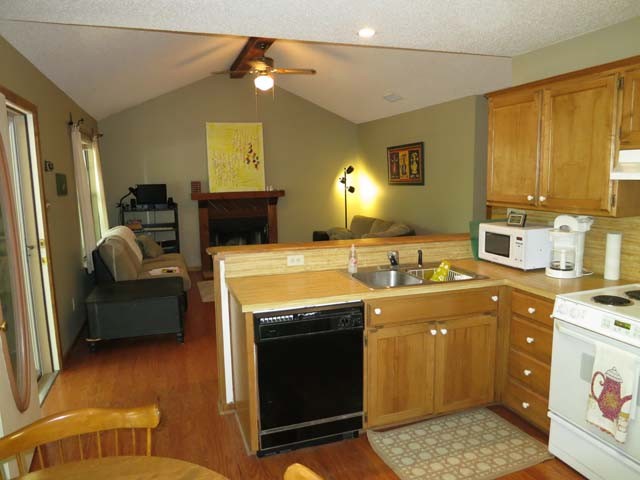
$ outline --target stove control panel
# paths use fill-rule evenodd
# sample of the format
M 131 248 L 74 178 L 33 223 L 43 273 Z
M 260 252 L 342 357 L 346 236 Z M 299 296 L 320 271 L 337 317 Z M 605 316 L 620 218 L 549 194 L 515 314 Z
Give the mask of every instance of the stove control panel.
M 627 321 L 620 319 L 606 316 L 601 319 L 601 327 L 606 330 L 614 332 L 625 337 L 628 337 L 640 339 L 640 329 L 637 324 L 633 324 Z

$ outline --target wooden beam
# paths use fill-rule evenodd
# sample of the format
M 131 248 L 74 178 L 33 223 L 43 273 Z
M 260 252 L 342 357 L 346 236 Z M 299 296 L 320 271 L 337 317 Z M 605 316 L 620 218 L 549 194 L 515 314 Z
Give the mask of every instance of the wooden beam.
M 230 69 L 230 78 L 243 78 L 245 74 L 238 71 L 249 70 L 252 66 L 247 62 L 253 59 L 264 56 L 269 47 L 275 42 L 275 39 L 258 37 L 250 37 L 245 45 L 233 63 Z

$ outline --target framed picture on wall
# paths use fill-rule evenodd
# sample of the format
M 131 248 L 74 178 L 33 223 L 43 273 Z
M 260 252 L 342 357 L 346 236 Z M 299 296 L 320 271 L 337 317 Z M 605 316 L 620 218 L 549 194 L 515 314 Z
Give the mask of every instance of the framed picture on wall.
M 391 185 L 424 185 L 424 141 L 414 143 L 390 147 L 387 148 L 388 182 Z

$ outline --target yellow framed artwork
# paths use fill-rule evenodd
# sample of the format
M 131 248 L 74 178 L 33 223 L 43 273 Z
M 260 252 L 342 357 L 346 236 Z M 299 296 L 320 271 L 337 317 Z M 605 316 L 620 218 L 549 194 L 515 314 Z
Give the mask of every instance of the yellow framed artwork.
M 263 131 L 262 123 L 212 123 L 206 122 L 206 127 L 208 168 L 210 192 L 255 191 L 265 191 Z

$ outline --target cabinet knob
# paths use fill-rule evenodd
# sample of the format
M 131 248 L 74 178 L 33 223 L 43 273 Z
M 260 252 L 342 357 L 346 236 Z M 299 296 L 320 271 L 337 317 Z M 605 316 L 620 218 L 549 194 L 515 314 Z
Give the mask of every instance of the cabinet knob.
M 447 328 L 441 328 L 440 331 L 442 335 L 447 335 L 448 331 Z
M 430 331 L 430 332 L 432 336 L 436 336 L 437 334 L 437 329 L 433 328 Z
M 382 309 L 378 307 L 376 308 L 374 308 L 374 314 L 377 315 L 381 315 L 382 311 Z
M 527 195 L 527 199 L 528 201 L 532 201 L 534 200 L 534 196 L 532 195 Z
M 527 402 L 522 402 L 522 406 L 524 409 L 528 409 L 530 406 L 531 405 Z
M 526 337 L 526 342 L 529 344 L 533 344 L 535 342 L 535 338 L 533 337 Z
M 534 314 L 536 311 L 537 310 L 533 307 L 529 307 L 528 309 L 528 313 L 530 314 Z
M 540 196 L 539 199 L 540 202 L 545 202 L 547 198 L 545 197 L 547 196 Z
M 524 369 L 523 372 L 523 374 L 527 377 L 531 376 L 532 372 L 530 369 Z
M 494 302 L 498 302 L 499 298 L 497 295 L 493 295 L 492 297 L 491 295 L 491 300 Z

